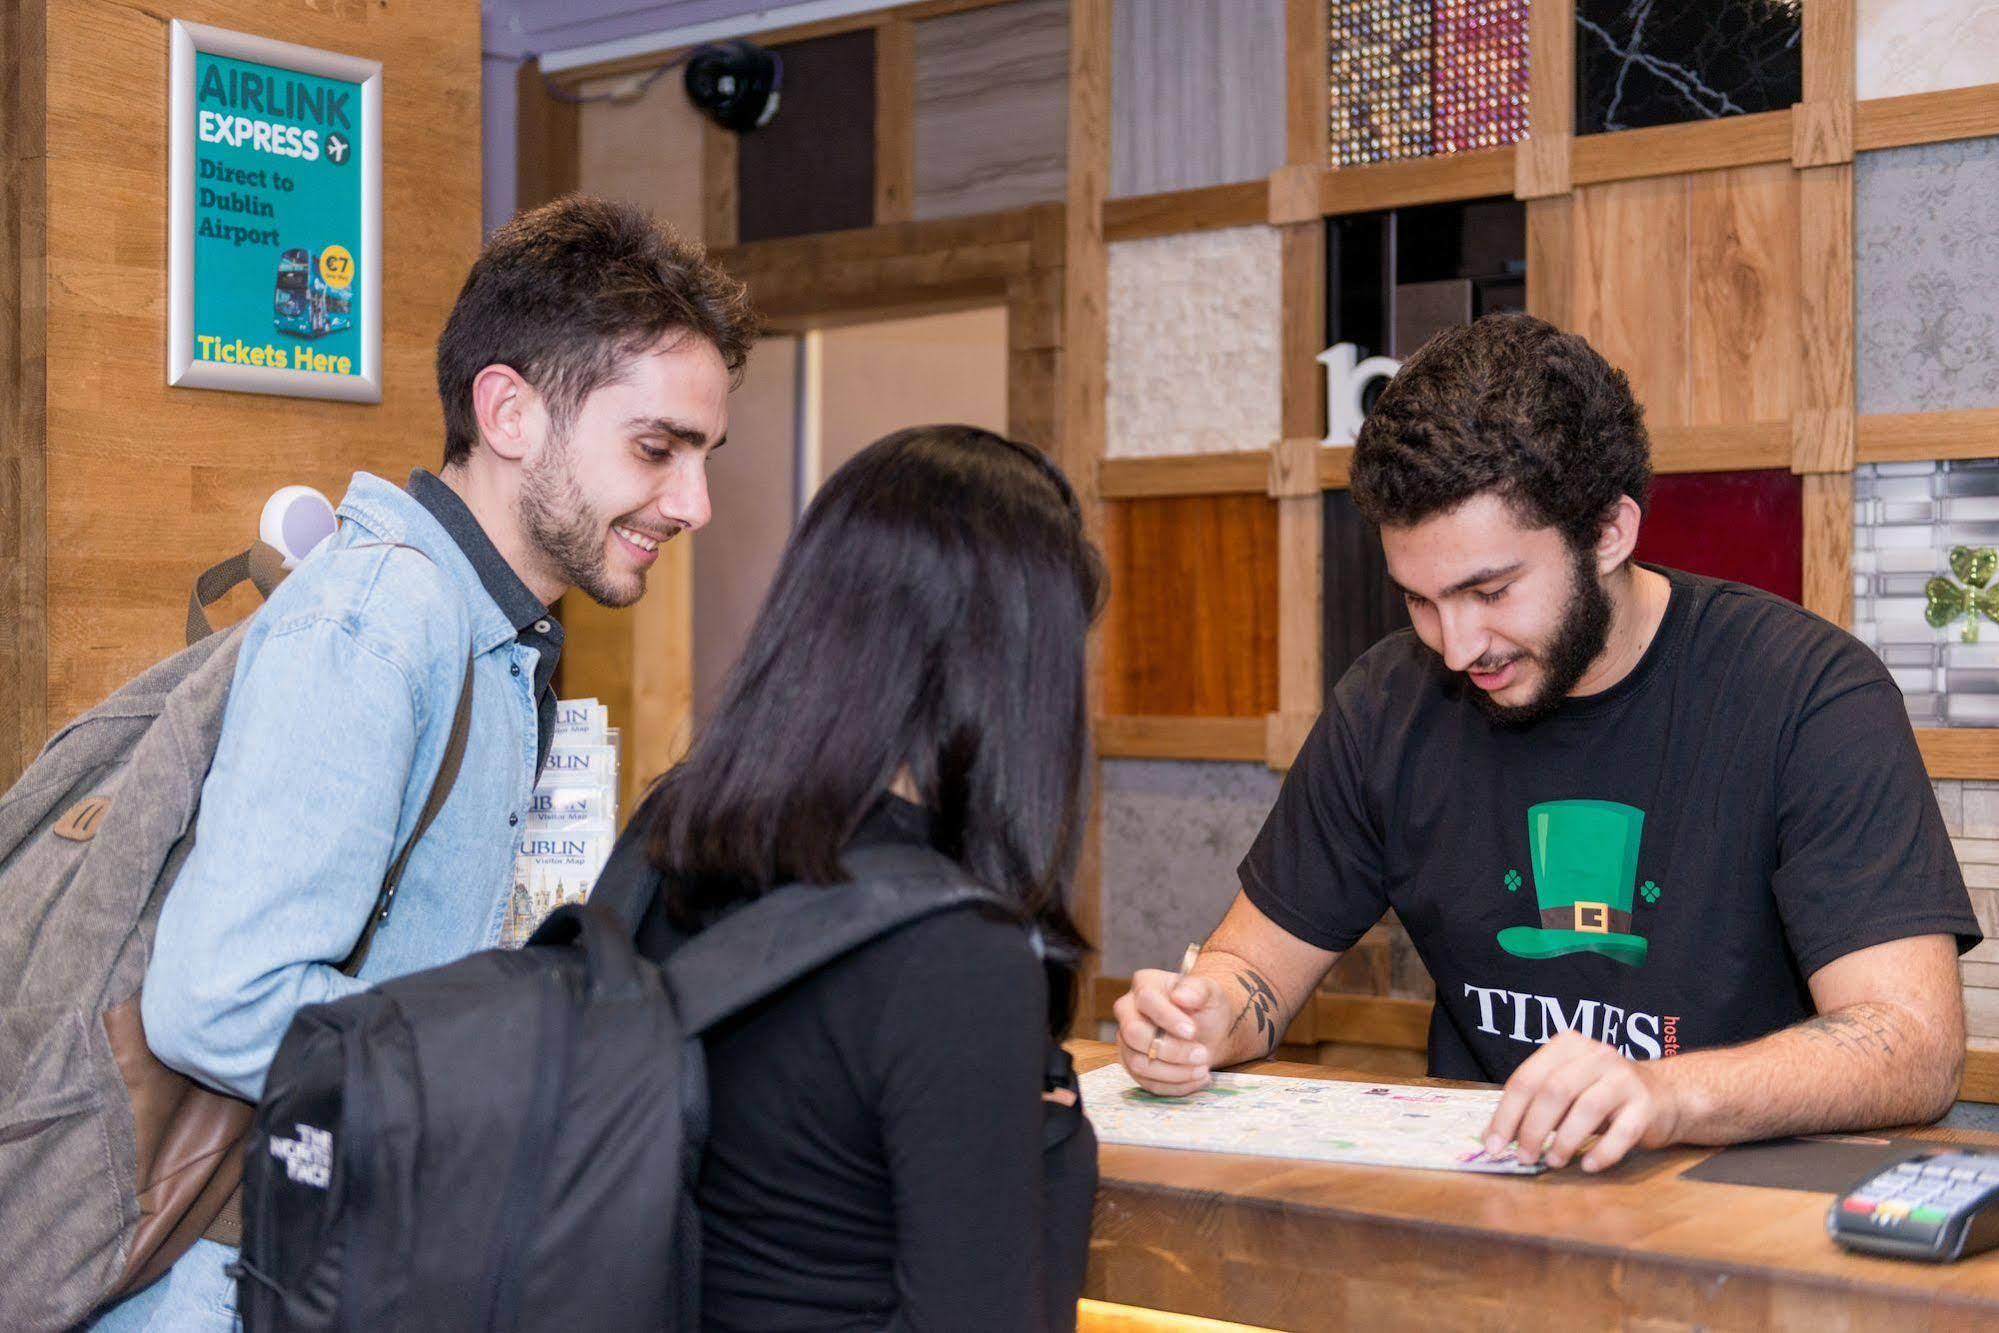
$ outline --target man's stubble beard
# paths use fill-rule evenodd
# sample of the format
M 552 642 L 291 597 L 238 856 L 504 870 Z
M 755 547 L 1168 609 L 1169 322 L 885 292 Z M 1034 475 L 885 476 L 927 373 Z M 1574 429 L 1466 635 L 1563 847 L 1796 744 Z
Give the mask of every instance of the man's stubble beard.
M 1487 692 L 1472 685 L 1475 701 L 1491 719 L 1506 726 L 1523 726 L 1554 712 L 1603 652 L 1607 644 L 1612 618 L 1612 604 L 1597 575 L 1593 547 L 1573 551 L 1571 596 L 1552 639 L 1546 647 L 1527 656 L 1542 666 L 1543 679 L 1533 698 L 1521 705 L 1500 705 Z
M 517 512 L 525 534 L 552 563 L 564 584 L 581 591 L 600 605 L 617 609 L 635 603 L 645 591 L 645 571 L 636 572 L 633 583 L 625 587 L 613 583 L 607 566 L 606 545 L 610 528 L 586 499 L 572 469 L 567 433 L 552 435 L 540 461 L 525 468 Z

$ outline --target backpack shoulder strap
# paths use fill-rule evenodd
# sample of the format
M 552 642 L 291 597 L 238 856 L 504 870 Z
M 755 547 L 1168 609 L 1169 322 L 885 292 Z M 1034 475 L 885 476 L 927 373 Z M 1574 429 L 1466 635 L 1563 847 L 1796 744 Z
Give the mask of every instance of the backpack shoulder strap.
M 468 656 L 450 731 L 437 774 L 409 838 L 389 866 L 374 906 L 354 948 L 339 970 L 349 976 L 355 976 L 364 962 L 376 932 L 389 913 L 409 858 L 449 796 L 459 772 L 469 736 L 473 695 L 473 660 Z
M 693 1036 L 857 948 L 906 925 L 947 910 L 981 902 L 1000 902 L 998 895 L 971 879 L 959 866 L 933 849 L 910 845 L 887 845 L 850 851 L 841 858 L 853 882 L 836 886 L 793 884 L 779 888 L 727 916 L 686 943 L 668 958 L 663 968 L 686 1034 Z

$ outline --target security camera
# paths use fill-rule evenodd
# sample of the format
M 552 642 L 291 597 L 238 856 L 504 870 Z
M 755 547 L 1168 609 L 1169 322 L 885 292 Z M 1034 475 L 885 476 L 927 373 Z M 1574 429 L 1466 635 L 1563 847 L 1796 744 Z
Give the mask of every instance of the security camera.
M 742 39 L 701 46 L 688 59 L 683 84 L 694 105 L 721 125 L 740 133 L 767 125 L 779 110 L 782 63 L 776 54 Z

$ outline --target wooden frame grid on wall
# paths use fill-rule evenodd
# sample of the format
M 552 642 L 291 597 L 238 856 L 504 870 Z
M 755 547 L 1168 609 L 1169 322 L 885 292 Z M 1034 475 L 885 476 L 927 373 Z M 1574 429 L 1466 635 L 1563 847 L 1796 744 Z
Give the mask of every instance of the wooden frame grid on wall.
M 1067 203 L 939 222 L 911 223 L 914 145 L 914 23 L 1012 0 L 926 0 L 761 35 L 767 45 L 873 29 L 877 59 L 874 227 L 736 246 L 735 136 L 713 129 L 706 138 L 704 212 L 711 247 L 749 281 L 774 326 L 792 329 L 946 305 L 1003 300 L 1009 309 L 1009 423 L 1014 434 L 1046 443 L 1077 484 L 1094 534 L 1102 536 L 1107 502 L 1175 496 L 1267 496 L 1276 508 L 1277 709 L 1261 717 L 1097 716 L 1097 751 L 1103 756 L 1248 761 L 1286 768 L 1322 702 L 1322 492 L 1346 487 L 1350 449 L 1322 447 L 1324 397 L 1316 358 L 1325 337 L 1325 217 L 1511 193 L 1527 208 L 1528 309 L 1560 325 L 1574 324 L 1580 299 L 1572 255 L 1579 189 L 1700 173 L 1785 166 L 1797 193 L 1795 252 L 1799 305 L 1796 391 L 1788 414 L 1757 421 L 1653 427 L 1655 470 L 1664 473 L 1787 467 L 1803 478 L 1805 602 L 1828 618 L 1851 624 L 1852 470 L 1861 462 L 1999 457 L 1999 409 L 1857 417 L 1854 397 L 1853 152 L 1999 134 L 1999 84 L 1855 103 L 1853 0 L 1805 0 L 1803 100 L 1787 111 L 1580 137 L 1574 133 L 1574 0 L 1536 0 L 1530 11 L 1529 137 L 1513 147 L 1339 169 L 1328 167 L 1327 0 L 1286 0 L 1286 163 L 1265 179 L 1108 200 L 1112 0 L 1079 0 L 1072 6 Z M 1280 439 L 1244 441 L 1236 453 L 1112 461 L 1105 458 L 1107 243 L 1263 224 L 1279 232 L 1283 293 Z M 1321 994 L 1286 1040 L 1420 1050 L 1429 1004 L 1414 999 Z M 541 96 L 537 72 L 523 75 L 522 202 L 574 188 L 574 112 Z M 1925 760 L 1933 777 L 1999 779 L 1999 729 L 1918 729 Z M 1086 933 L 1098 937 L 1095 811 L 1077 904 Z M 1999 1062 L 1973 1051 L 1963 1095 L 1999 1100 Z M 653 67 L 664 53 L 562 74 L 565 85 Z M 1084 1016 L 1102 1018 L 1125 982 L 1098 977 Z
M 1999 134 L 1999 84 L 1855 102 L 1855 0 L 1804 0 L 1803 99 L 1789 110 L 1578 137 L 1574 131 L 1574 0 L 1536 0 L 1530 9 L 1529 137 L 1511 147 L 1343 168 L 1326 165 L 1326 0 L 1287 0 L 1287 163 L 1264 181 L 1115 201 L 1106 209 L 1106 231 L 1115 240 L 1247 225 L 1260 187 L 1266 223 L 1283 233 L 1283 437 L 1227 454 L 1106 461 L 1099 477 L 1103 499 L 1265 493 L 1279 505 L 1280 706 L 1266 719 L 1109 717 L 1099 720 L 1099 749 L 1112 756 L 1255 761 L 1285 767 L 1320 704 L 1320 522 L 1300 483 L 1314 454 L 1318 487 L 1344 488 L 1350 450 L 1321 447 L 1323 398 L 1315 362 L 1323 332 L 1324 260 L 1317 230 L 1326 216 L 1510 194 L 1527 204 L 1529 310 L 1565 327 L 1575 318 L 1570 233 L 1577 187 L 1779 164 L 1792 167 L 1797 195 L 1797 268 L 1798 334 L 1795 403 L 1787 418 L 1717 425 L 1663 425 L 1652 428 L 1656 472 L 1789 468 L 1802 480 L 1804 600 L 1809 608 L 1844 626 L 1852 623 L 1853 470 L 1862 462 L 1999 457 L 1999 409 L 1857 416 L 1855 393 L 1853 156 L 1856 152 Z M 1999 780 L 1999 728 L 1917 728 L 1917 737 L 1932 777 Z

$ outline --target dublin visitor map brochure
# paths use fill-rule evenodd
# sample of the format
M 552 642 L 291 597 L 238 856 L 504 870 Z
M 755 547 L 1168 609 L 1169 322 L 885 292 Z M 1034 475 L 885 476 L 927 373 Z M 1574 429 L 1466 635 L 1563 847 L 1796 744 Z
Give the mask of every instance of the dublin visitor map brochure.
M 1083 1104 L 1101 1142 L 1147 1147 L 1241 1154 L 1338 1163 L 1517 1175 L 1538 1174 L 1545 1166 L 1519 1163 L 1511 1147 L 1496 1155 L 1484 1151 L 1480 1138 L 1501 1096 L 1498 1090 L 1432 1088 L 1230 1073 L 1215 1074 L 1211 1087 L 1181 1098 L 1160 1097 L 1140 1089 L 1121 1065 L 1109 1064 L 1082 1077 Z

